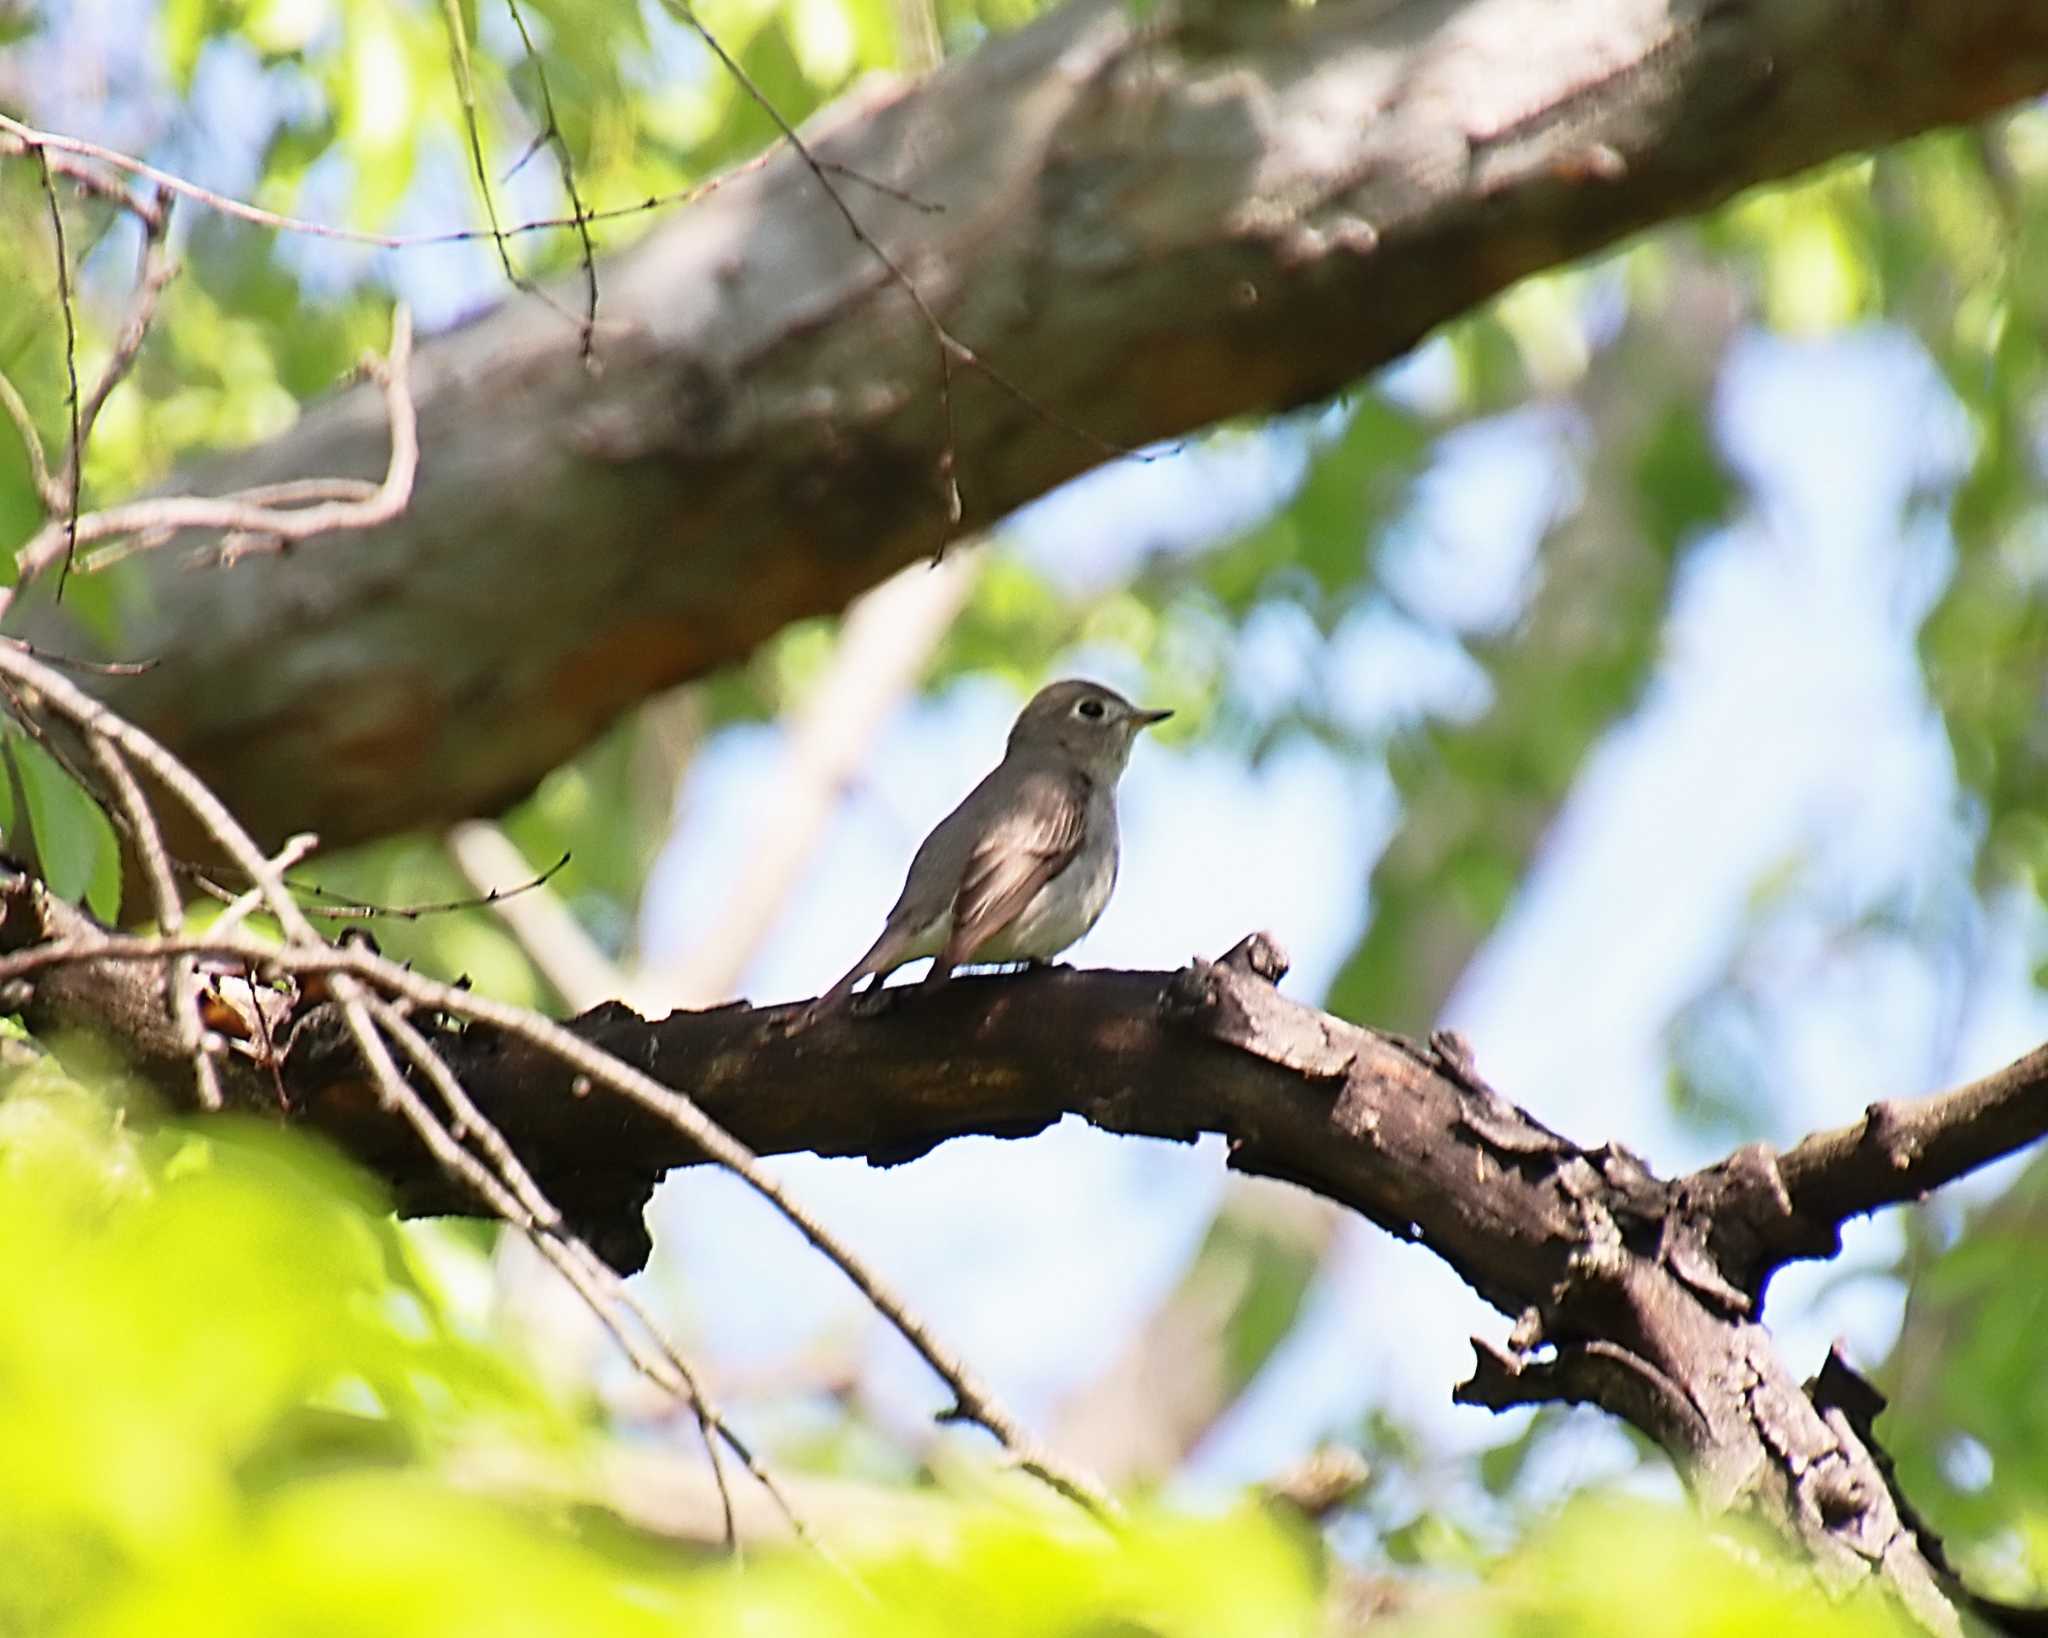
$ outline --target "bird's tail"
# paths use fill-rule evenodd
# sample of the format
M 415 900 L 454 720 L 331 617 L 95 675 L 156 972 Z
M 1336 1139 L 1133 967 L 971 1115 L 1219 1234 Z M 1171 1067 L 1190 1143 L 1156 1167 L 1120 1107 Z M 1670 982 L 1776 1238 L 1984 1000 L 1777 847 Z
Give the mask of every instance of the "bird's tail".
M 895 936 L 886 930 L 872 946 L 842 977 L 812 1004 L 807 1016 L 814 1018 L 845 1008 L 859 982 L 872 974 L 885 973 L 894 965 L 892 946 Z

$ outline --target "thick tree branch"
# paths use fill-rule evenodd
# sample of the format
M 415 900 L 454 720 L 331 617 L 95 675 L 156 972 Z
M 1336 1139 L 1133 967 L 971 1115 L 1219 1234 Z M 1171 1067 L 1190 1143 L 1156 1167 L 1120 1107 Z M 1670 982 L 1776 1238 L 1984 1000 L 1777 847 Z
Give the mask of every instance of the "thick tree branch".
M 1980 115 L 2048 87 L 2048 10 L 2026 0 L 1875 7 L 1860 0 L 1336 0 L 1311 8 L 1181 2 L 1139 16 L 1119 0 L 1080 0 L 895 95 L 840 109 L 813 136 L 819 159 L 889 182 L 939 215 L 866 191 L 849 196 L 865 227 L 945 324 L 1029 399 L 954 361 L 950 440 L 929 327 L 791 154 L 742 175 L 603 270 L 605 314 L 586 370 L 578 325 L 525 298 L 420 349 L 420 474 L 408 514 L 351 540 L 196 575 L 163 557 L 122 568 L 150 582 L 120 655 L 161 661 L 145 675 L 105 685 L 118 708 L 183 754 L 267 839 L 310 828 L 335 844 L 499 808 L 648 691 L 731 660 L 795 617 L 831 608 L 958 530 L 984 525 L 1121 447 L 1329 394 L 1509 281 L 1825 159 Z M 384 415 L 373 391 L 340 394 L 272 443 L 180 473 L 178 493 L 213 494 L 338 472 L 372 481 L 383 468 Z M 87 642 L 45 603 L 20 630 L 70 654 Z M 966 514 L 949 524 L 942 458 L 950 449 Z
M 679 1087 L 753 1151 L 805 1149 L 896 1163 L 960 1133 L 1027 1134 L 1073 1112 L 1108 1130 L 1184 1139 L 1212 1130 L 1229 1136 L 1232 1167 L 1300 1183 L 1433 1250 L 1515 1323 L 1506 1348 L 1487 1343 L 1463 1398 L 1494 1407 L 1552 1399 L 1597 1403 L 1651 1435 L 1674 1457 L 1710 1508 L 1755 1510 L 1795 1535 L 1837 1583 L 1880 1577 L 1932 1631 L 1956 1631 L 1954 1613 L 1866 1438 L 1799 1384 L 1758 1319 L 1751 1261 L 1724 1262 L 1724 1248 L 1769 1239 L 1787 1209 L 1762 1182 L 1780 1175 L 1768 1151 L 1748 1150 L 1695 1176 L 1666 1183 L 1622 1149 L 1584 1149 L 1549 1130 L 1484 1083 L 1456 1036 L 1421 1045 L 1361 1028 L 1283 998 L 1270 981 L 1282 964 L 1267 940 L 1252 938 L 1223 960 L 1169 973 L 1061 971 L 894 992 L 800 1029 L 801 1008 L 726 1008 L 649 1022 L 611 1005 L 575 1021 L 576 1034 Z M 703 1157 L 652 1109 L 609 1096 L 531 1036 L 475 1022 L 463 1028 L 417 1025 L 578 1231 L 619 1244 L 663 1171 Z M 54 961 L 49 939 L 78 940 L 78 916 L 20 880 L 1 900 L 0 979 L 40 1036 L 83 1026 L 118 1035 L 127 1056 L 176 1101 L 192 1094 L 149 940 L 103 940 L 100 959 Z M 387 1179 L 409 1211 L 474 1211 L 471 1201 L 392 1118 L 334 1010 L 309 989 L 282 1033 L 280 1073 L 294 1120 L 323 1130 Z M 1862 1146 L 1825 1133 L 1794 1172 L 1846 1200 L 1867 1162 Z M 2003 1097 L 1972 1088 L 1926 1106 L 1929 1145 L 1960 1155 L 1941 1123 L 2003 1112 Z M 224 1077 L 237 1102 L 275 1112 L 274 1082 L 253 1066 Z M 277 967 L 348 968 L 346 950 L 326 962 L 284 951 Z M 2016 1096 L 2039 1066 L 1992 1079 Z M 2006 1126 L 2003 1153 L 2024 1136 Z

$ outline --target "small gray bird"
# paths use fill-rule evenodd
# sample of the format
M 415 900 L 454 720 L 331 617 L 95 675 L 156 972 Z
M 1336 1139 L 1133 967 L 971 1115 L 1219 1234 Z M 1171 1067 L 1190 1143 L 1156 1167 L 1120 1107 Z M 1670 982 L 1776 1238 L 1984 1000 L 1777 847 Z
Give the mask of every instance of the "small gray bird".
M 1171 711 L 1138 709 L 1111 688 L 1069 679 L 1045 686 L 1025 707 L 1012 729 L 1003 761 L 930 833 L 914 857 L 903 889 L 875 943 L 814 1006 L 818 1013 L 843 1005 L 861 979 L 873 973 L 878 986 L 896 968 L 924 956 L 936 957 L 925 982 L 945 981 L 955 967 L 974 962 L 1047 961 L 1081 938 L 1100 917 L 1115 884 L 1120 857 L 1114 792 L 1139 730 L 1170 717 Z

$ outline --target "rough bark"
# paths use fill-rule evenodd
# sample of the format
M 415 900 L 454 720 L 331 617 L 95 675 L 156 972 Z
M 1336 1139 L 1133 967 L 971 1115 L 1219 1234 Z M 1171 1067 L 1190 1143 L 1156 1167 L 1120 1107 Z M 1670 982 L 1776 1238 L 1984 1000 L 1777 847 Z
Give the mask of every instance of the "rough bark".
M 648 691 L 731 660 L 794 618 L 828 609 L 956 532 L 991 521 L 1122 447 L 1327 395 L 1511 280 L 1825 159 L 1977 116 L 2048 87 L 2048 11 L 2029 0 L 1331 0 L 1314 7 L 1187 0 L 1140 19 L 1116 0 L 1079 0 L 903 92 L 842 109 L 815 138 L 821 155 L 943 209 L 931 215 L 846 179 L 839 190 L 946 325 L 1018 390 L 955 360 L 949 440 L 934 333 L 792 154 L 774 156 L 604 264 L 596 369 L 582 366 L 576 327 L 537 302 L 517 299 L 419 350 L 422 468 L 410 513 L 390 526 L 215 573 L 190 573 L 175 547 L 133 565 L 119 656 L 157 662 L 145 675 L 99 683 L 119 709 L 178 751 L 268 840 L 309 828 L 334 845 L 501 807 Z M 342 392 L 275 441 L 180 473 L 175 488 L 203 493 L 277 479 L 382 471 L 384 430 L 375 392 Z M 67 652 L 98 646 L 43 604 L 24 628 Z M 941 458 L 957 473 L 966 513 L 948 523 Z
M 1691 1176 L 1665 1181 L 1615 1145 L 1587 1149 L 1551 1131 L 1485 1083 L 1456 1036 L 1416 1042 L 1352 1025 L 1281 996 L 1279 952 L 1256 936 L 1223 959 L 1171 973 L 1062 970 L 893 991 L 799 1029 L 802 1009 L 734 1006 L 649 1022 L 614 1004 L 582 1016 L 577 1033 L 680 1089 L 757 1152 L 810 1151 L 896 1164 L 960 1134 L 1026 1135 L 1074 1113 L 1107 1130 L 1186 1140 L 1222 1132 L 1233 1169 L 1296 1183 L 1432 1250 L 1514 1323 L 1506 1347 L 1477 1339 L 1478 1367 L 1458 1397 L 1495 1408 L 1551 1400 L 1600 1404 L 1669 1452 L 1709 1509 L 1754 1511 L 1793 1535 L 1838 1586 L 1880 1580 L 1933 1632 L 1959 1631 L 1937 1546 L 1917 1533 L 1868 1430 L 1875 1403 L 1835 1363 L 1824 1394 L 1800 1385 L 1761 1322 L 1768 1277 L 1789 1258 L 1830 1254 L 1840 1218 L 1915 1195 L 2048 1132 L 2048 1047 L 1984 1082 L 1935 1098 L 1875 1107 L 1861 1125 L 1812 1137 L 1781 1156 L 1757 1144 Z M 642 1207 L 664 1171 L 699 1159 L 689 1142 L 649 1113 L 598 1091 L 524 1038 L 476 1025 L 432 1029 L 437 1048 L 575 1225 L 624 1264 L 645 1253 Z M 329 1008 L 303 989 L 273 1019 L 226 1079 L 236 1103 L 325 1132 L 388 1182 L 404 1211 L 476 1211 L 389 1110 Z M 97 958 L 34 967 L 35 945 L 95 935 L 79 914 L 17 876 L 0 896 L 0 947 L 13 973 L 4 998 L 44 1040 L 89 1029 L 175 1101 L 192 1097 L 157 963 Z

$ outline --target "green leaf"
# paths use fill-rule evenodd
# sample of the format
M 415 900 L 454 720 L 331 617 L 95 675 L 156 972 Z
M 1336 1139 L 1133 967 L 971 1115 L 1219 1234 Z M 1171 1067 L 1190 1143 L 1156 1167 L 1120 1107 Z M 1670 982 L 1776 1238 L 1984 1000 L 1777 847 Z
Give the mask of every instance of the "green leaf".
M 83 900 L 96 916 L 111 923 L 119 913 L 121 886 L 120 848 L 113 827 L 93 797 L 38 743 L 18 736 L 7 745 L 21 780 L 37 854 L 45 882 L 57 896 L 75 902 Z

